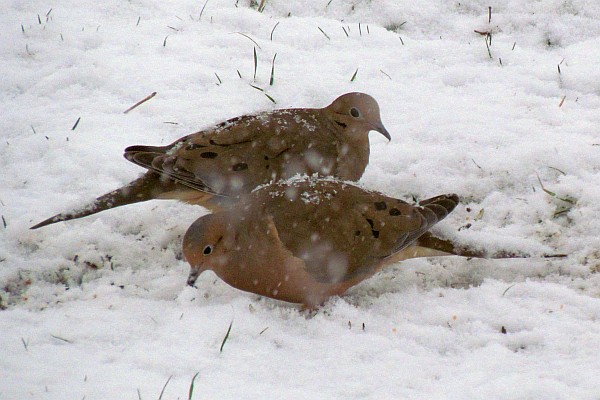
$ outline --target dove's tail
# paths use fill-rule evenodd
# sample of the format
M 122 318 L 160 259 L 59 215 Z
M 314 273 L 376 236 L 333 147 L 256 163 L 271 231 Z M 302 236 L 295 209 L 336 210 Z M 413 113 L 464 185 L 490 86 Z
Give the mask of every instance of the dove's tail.
M 165 193 L 178 190 L 177 183 L 170 179 L 161 178 L 159 174 L 152 172 L 148 172 L 141 177 L 122 187 L 98 197 L 96 200 L 84 207 L 74 210 L 58 214 L 39 223 L 29 229 L 35 229 L 58 222 L 80 218 L 113 208 L 125 205 L 163 197 Z
M 504 259 L 507 258 L 528 258 L 532 256 L 526 254 L 507 251 L 500 251 L 493 254 L 467 245 L 458 245 L 449 240 L 436 237 L 429 232 L 426 232 L 415 241 L 416 247 L 421 248 L 421 252 L 426 256 L 443 255 L 438 252 L 448 255 L 456 255 L 465 257 L 476 258 Z M 419 203 L 420 206 L 431 211 L 435 214 L 435 218 L 431 215 L 427 216 L 427 219 L 435 223 L 446 217 L 458 204 L 458 196 L 454 195 L 442 195 L 430 199 L 424 200 Z M 556 258 L 567 257 L 563 254 L 544 254 L 537 257 L 546 258 Z
M 446 255 L 455 255 L 472 258 L 504 259 L 511 258 L 529 258 L 533 257 L 546 258 L 563 258 L 568 256 L 565 254 L 551 254 L 531 255 L 522 253 L 507 251 L 501 251 L 492 253 L 472 247 L 468 245 L 458 245 L 447 239 L 443 239 L 432 235 L 430 232 L 427 232 L 417 239 L 416 244 L 417 246 L 440 252 L 446 253 Z
M 424 213 L 428 223 L 428 228 L 446 217 L 449 213 L 453 211 L 458 204 L 460 198 L 455 194 L 447 194 L 420 201 L 418 205 L 433 213 Z

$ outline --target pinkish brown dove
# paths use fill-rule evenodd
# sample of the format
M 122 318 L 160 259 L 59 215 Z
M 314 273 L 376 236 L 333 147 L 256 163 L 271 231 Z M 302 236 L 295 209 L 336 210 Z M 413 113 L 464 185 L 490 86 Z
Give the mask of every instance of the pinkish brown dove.
M 207 129 L 191 134 L 163 147 L 145 146 L 132 146 L 125 149 L 124 155 L 126 159 L 147 169 L 144 175 L 123 187 L 99 197 L 94 202 L 80 209 L 59 214 L 43 221 L 31 228 L 36 229 L 52 223 L 79 218 L 112 208 L 153 199 L 175 199 L 216 210 L 225 204 L 230 204 L 243 194 L 248 193 L 259 185 L 300 174 L 318 174 L 324 176 L 334 176 L 343 180 L 359 180 L 368 164 L 370 150 L 368 134 L 373 129 L 391 140 L 390 135 L 381 121 L 379 107 L 375 99 L 366 94 L 354 92 L 342 95 L 325 108 L 309 108 L 281 109 L 254 115 L 247 115 L 234 118 Z
M 183 252 L 191 267 L 188 284 L 193 286 L 201 272 L 211 269 L 224 281 L 237 289 L 292 303 L 300 303 L 310 308 L 320 305 L 331 296 L 342 295 L 349 288 L 370 277 L 386 264 L 417 256 L 412 246 L 419 237 L 453 210 L 459 201 L 455 194 L 439 196 L 423 201 L 417 206 L 332 179 L 303 178 L 266 185 L 243 197 L 236 207 L 201 217 L 191 225 L 184 237 Z

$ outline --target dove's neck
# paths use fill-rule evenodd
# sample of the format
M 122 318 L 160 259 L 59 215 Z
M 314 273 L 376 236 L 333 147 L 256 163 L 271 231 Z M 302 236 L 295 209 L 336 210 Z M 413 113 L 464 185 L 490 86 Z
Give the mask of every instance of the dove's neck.
M 350 137 L 346 136 L 345 140 L 340 141 L 338 144 L 337 171 L 336 175 L 341 179 L 355 181 L 360 179 L 364 172 L 368 163 L 370 154 L 368 135 L 361 134 L 363 135 L 353 135 Z

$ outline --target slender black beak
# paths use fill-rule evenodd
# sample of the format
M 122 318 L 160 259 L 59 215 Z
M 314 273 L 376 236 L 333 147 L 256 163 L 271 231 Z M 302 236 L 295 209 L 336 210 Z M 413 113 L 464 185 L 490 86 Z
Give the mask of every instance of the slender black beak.
M 380 133 L 390 141 L 391 141 L 391 135 L 383 125 L 384 124 L 380 123 L 376 125 L 372 125 L 372 129 Z
M 199 272 L 196 270 L 192 270 L 189 275 L 187 281 L 187 285 L 193 287 L 195 287 L 195 283 L 199 275 Z

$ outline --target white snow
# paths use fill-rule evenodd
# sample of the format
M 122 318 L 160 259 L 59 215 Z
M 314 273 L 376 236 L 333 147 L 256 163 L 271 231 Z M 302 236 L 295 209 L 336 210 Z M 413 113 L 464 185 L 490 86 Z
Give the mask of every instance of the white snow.
M 600 399 L 600 80 L 600 3 L 595 0 L 433 1 L 269 0 L 260 14 L 245 0 L 209 0 L 199 20 L 204 1 L 111 0 L 55 2 L 6 0 L 0 14 L 0 189 L 0 295 L 6 310 L 0 312 L 0 399 L 155 399 L 171 376 L 162 399 L 185 399 L 196 371 L 193 399 L 270 398 L 303 399 Z M 238 115 L 286 107 L 321 107 L 348 91 L 364 91 L 378 100 L 391 143 L 373 131 L 370 164 L 360 183 L 366 188 L 411 201 L 445 193 L 458 193 L 463 203 L 437 228 L 437 232 L 478 248 L 536 254 L 567 253 L 567 259 L 469 260 L 457 257 L 411 260 L 395 265 L 329 303 L 311 319 L 292 306 L 236 291 L 208 272 L 199 278 L 196 290 L 185 286 L 188 269 L 180 250 L 183 232 L 205 210 L 173 202 L 157 201 L 110 210 L 87 218 L 29 231 L 30 226 L 56 213 L 79 206 L 134 179 L 143 171 L 121 157 L 124 147 L 137 144 L 160 145 Z M 123 111 L 154 91 L 158 95 L 125 115 Z M 484 37 L 474 30 L 493 34 L 489 54 Z M 276 53 L 274 83 L 270 87 L 271 63 Z M 221 353 L 220 348 L 231 321 L 233 326 Z M 253 48 L 259 64 L 254 82 Z

